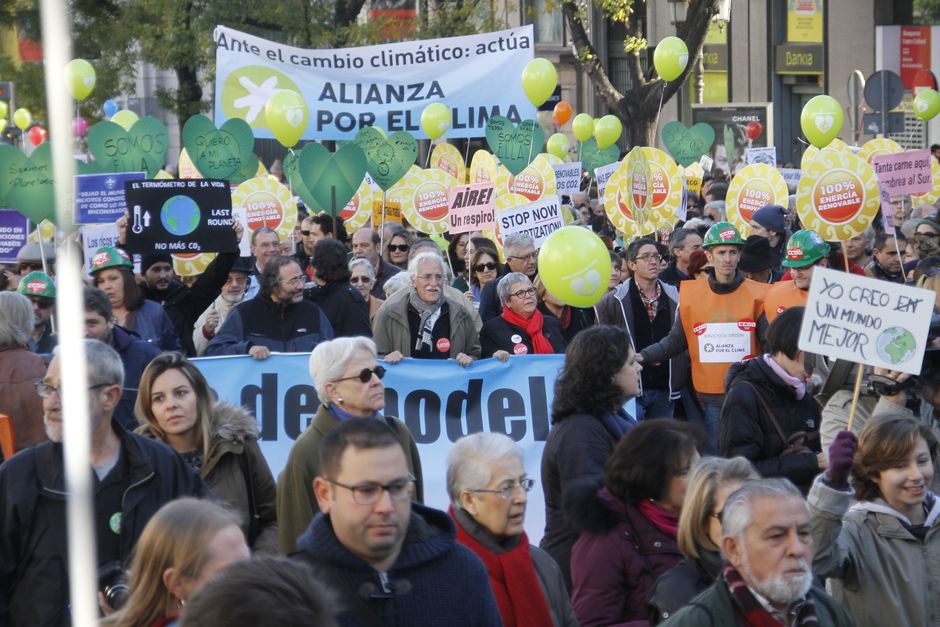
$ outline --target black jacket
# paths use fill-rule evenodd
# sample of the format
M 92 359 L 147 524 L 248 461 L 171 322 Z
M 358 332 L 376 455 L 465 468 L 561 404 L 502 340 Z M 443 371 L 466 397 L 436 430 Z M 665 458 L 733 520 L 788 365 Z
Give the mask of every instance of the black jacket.
M 497 350 L 506 350 L 510 355 L 517 354 L 535 354 L 531 339 L 523 328 L 511 324 L 500 315 L 485 322 L 480 332 L 481 352 L 482 358 L 492 357 Z M 567 342 L 558 320 L 549 314 L 543 314 L 543 325 L 542 334 L 550 343 L 555 353 L 564 353 Z M 521 345 L 525 346 L 525 350 L 515 348 Z
M 39 627 L 69 626 L 69 595 L 66 535 L 66 498 L 62 444 L 46 442 L 21 452 L 0 466 L 0 602 L 0 625 Z M 121 558 L 126 563 L 147 522 L 160 507 L 171 500 L 185 496 L 208 497 L 208 490 L 196 473 L 171 449 L 163 444 L 125 431 L 115 419 L 111 426 L 120 439 L 129 472 L 129 486 L 124 493 L 122 504 Z
M 305 289 L 304 294 L 305 298 L 317 304 L 324 313 L 333 328 L 334 337 L 372 336 L 368 306 L 360 293 L 346 282 L 336 281 L 320 286 Z
M 185 355 L 195 357 L 196 353 L 192 338 L 192 333 L 195 322 L 219 295 L 227 279 L 232 266 L 238 257 L 238 253 L 220 253 L 209 264 L 204 271 L 190 287 L 175 281 L 171 282 L 170 287 L 165 290 L 152 290 L 146 282 L 139 284 L 146 299 L 155 301 L 163 306 L 179 338 Z
M 806 492 L 820 470 L 816 455 L 821 450 L 818 436 L 808 442 L 813 452 L 781 455 L 785 448 L 766 408 L 771 409 L 785 437 L 800 431 L 818 432 L 821 420 L 821 408 L 810 393 L 797 401 L 795 391 L 778 377 L 762 357 L 731 365 L 725 383 L 726 393 L 720 420 L 718 447 L 721 457 L 742 456 L 750 460 L 763 477 L 786 477 Z M 757 398 L 756 393 L 761 394 L 766 406 Z
M 720 554 L 698 547 L 700 560 L 687 556 L 657 579 L 649 595 L 648 603 L 650 607 L 650 622 L 654 625 L 664 621 L 690 603 L 693 599 L 710 586 L 720 574 L 722 566 L 722 559 Z
M 122 327 L 115 325 L 112 330 L 109 344 L 120 356 L 124 369 L 124 381 L 121 398 L 114 412 L 114 416 L 127 430 L 133 430 L 139 425 L 134 411 L 139 383 L 143 372 L 151 360 L 161 353 L 160 349 L 157 345 L 143 340 L 135 334 L 126 330 Z
M 572 307 L 568 306 L 570 313 L 570 321 L 567 328 L 562 327 L 562 332 L 566 340 L 566 344 L 571 342 L 579 332 L 596 324 L 596 313 L 593 307 L 587 308 Z M 537 306 L 544 316 L 548 316 L 555 317 L 542 302 Z M 559 322 L 561 327 L 561 320 L 556 318 Z

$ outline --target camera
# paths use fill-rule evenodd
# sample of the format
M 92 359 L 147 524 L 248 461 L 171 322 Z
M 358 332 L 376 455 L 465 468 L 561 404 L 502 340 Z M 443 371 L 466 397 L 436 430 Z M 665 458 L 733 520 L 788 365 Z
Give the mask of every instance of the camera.
M 126 575 L 121 561 L 110 561 L 99 567 L 98 572 L 98 589 L 103 595 L 107 604 L 115 610 L 121 609 L 127 602 L 130 592 L 129 586 L 126 580 Z

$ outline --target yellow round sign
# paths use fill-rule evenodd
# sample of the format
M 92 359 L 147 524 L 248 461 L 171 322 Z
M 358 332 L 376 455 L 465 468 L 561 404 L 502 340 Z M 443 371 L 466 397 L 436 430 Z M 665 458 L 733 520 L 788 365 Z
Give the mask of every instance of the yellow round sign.
M 512 176 L 505 166 L 499 165 L 495 189 L 497 196 L 509 194 L 520 194 L 528 199 L 527 202 L 532 202 L 546 196 L 555 195 L 557 190 L 554 170 L 544 155 L 540 154 L 524 169 L 517 176 Z
M 430 167 L 442 170 L 455 178 L 461 183 L 467 180 L 467 169 L 462 156 L 457 148 L 451 144 L 444 142 L 435 146 L 432 152 L 430 160 Z
M 819 153 L 820 149 L 810 144 L 805 151 L 801 159 L 800 169 L 805 173 L 811 163 Z M 838 138 L 834 138 L 827 146 L 823 147 L 826 149 L 835 150 L 846 153 L 853 154 L 852 150 L 845 142 Z
M 421 232 L 430 234 L 443 233 L 449 228 L 448 211 L 448 190 L 458 184 L 458 180 L 440 169 L 428 169 L 406 175 L 403 181 L 403 192 L 400 198 L 402 216 Z
M 653 196 L 653 186 L 651 169 L 640 147 L 634 147 L 608 179 L 604 195 L 604 205 L 606 214 L 614 227 L 624 235 L 625 239 L 632 239 L 654 231 L 655 227 L 649 222 Z
M 551 165 L 560 165 L 566 162 L 560 158 L 556 155 L 546 152 L 542 152 L 544 153 L 539 153 L 538 157 L 543 157 Z
M 203 253 L 199 254 L 172 254 L 174 272 L 179 276 L 196 276 L 202 274 L 206 269 L 210 262 L 216 257 L 216 253 Z
M 664 151 L 649 147 L 642 147 L 641 150 L 649 166 L 652 186 L 652 193 L 649 219 L 654 229 L 670 227 L 675 223 L 675 215 L 682 200 L 683 172 L 671 157 Z
M 233 209 L 244 210 L 247 232 L 252 233 L 261 226 L 274 229 L 282 242 L 292 237 L 297 220 L 297 212 L 296 201 L 287 187 L 270 177 L 256 177 L 239 184 L 232 195 Z
M 469 182 L 470 184 L 483 183 L 495 183 L 497 178 L 497 164 L 495 158 L 490 152 L 481 149 L 476 152 L 471 160 Z
M 767 204 L 787 206 L 788 200 L 788 189 L 785 179 L 776 169 L 764 164 L 755 163 L 744 167 L 735 175 L 728 187 L 726 199 L 727 218 L 740 232 L 743 237 L 747 237 L 750 230 L 749 223 L 754 212 Z
M 346 231 L 351 234 L 368 223 L 373 214 L 373 206 L 376 195 L 374 191 L 367 181 L 363 180 L 353 197 L 339 213 L 339 217 L 343 219 Z
M 887 138 L 875 138 L 866 142 L 857 155 L 871 165 L 874 157 L 898 153 L 903 151 L 903 147 L 895 141 Z
M 912 207 L 915 208 L 927 205 L 933 205 L 940 197 L 940 163 L 935 159 L 931 157 L 931 174 L 933 185 L 932 189 L 924 194 L 912 195 Z
M 880 206 L 880 193 L 877 178 L 873 169 L 867 162 L 852 153 L 825 148 L 813 161 L 799 182 L 797 193 L 797 209 L 803 228 L 815 230 L 827 241 L 845 241 L 864 232 L 872 221 Z

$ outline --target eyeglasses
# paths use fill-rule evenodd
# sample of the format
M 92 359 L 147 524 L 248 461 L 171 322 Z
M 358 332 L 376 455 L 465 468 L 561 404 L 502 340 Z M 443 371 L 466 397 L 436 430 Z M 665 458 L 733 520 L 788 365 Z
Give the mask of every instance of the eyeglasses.
M 534 486 L 535 481 L 529 478 L 526 478 L 508 483 L 497 489 L 472 489 L 467 491 L 477 493 L 491 493 L 500 495 L 503 499 L 509 499 L 513 495 L 517 488 L 521 488 L 526 493 L 530 492 Z
M 638 256 L 634 258 L 634 261 L 641 262 L 647 262 L 654 261 L 658 263 L 662 261 L 662 256 L 658 254 L 646 254 L 644 255 Z
M 41 379 L 36 381 L 35 386 L 40 397 L 45 398 L 49 398 L 54 393 L 61 396 L 59 387 L 53 386 Z M 113 385 L 112 383 L 102 383 L 90 386 L 86 389 L 92 390 Z
M 21 274 L 30 272 L 35 271 L 42 271 L 42 263 L 28 263 L 24 262 L 19 264 L 19 270 Z
M 489 270 L 494 270 L 499 266 L 494 262 L 485 262 L 477 264 L 472 268 L 476 272 L 483 272 Z
M 371 379 L 373 374 L 381 380 L 385 376 L 386 370 L 383 366 L 377 365 L 374 369 L 364 368 L 356 375 L 335 380 L 335 382 L 357 379 L 363 383 L 368 383 Z
M 384 492 L 388 492 L 390 498 L 394 501 L 400 501 L 409 500 L 413 495 L 415 483 L 415 477 L 409 474 L 406 478 L 401 478 L 384 485 L 375 483 L 369 483 L 353 486 L 348 485 L 329 479 L 325 479 L 332 484 L 350 490 L 354 501 L 360 505 L 372 505 L 378 502 Z
M 371 278 L 367 276 L 354 276 L 349 279 L 350 283 L 354 284 L 359 283 L 363 283 L 367 284 L 372 282 Z
M 388 244 L 388 252 L 407 252 L 411 246 L 407 244 L 394 245 L 396 244 Z
M 443 282 L 444 278 L 443 274 L 420 274 L 422 275 L 417 275 L 417 279 L 427 282 L 433 281 L 438 282 Z
M 516 259 L 522 261 L 528 261 L 537 259 L 537 251 L 534 251 L 524 256 L 507 256 L 506 259 Z
M 532 296 L 536 294 L 536 289 L 533 287 L 531 287 L 526 289 L 515 291 L 510 295 L 522 300 L 525 296 Z
M 299 276 L 296 276 L 292 278 L 288 279 L 280 279 L 279 282 L 284 283 L 291 286 L 298 285 L 303 285 L 305 281 L 303 275 Z
M 915 232 L 915 238 L 918 237 L 924 238 L 928 237 L 934 239 L 940 239 L 940 233 L 934 232 Z

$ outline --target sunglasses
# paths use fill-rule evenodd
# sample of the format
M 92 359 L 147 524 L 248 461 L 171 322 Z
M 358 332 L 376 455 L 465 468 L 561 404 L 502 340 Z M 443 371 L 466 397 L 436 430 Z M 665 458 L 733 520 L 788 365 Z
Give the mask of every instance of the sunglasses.
M 402 244 L 398 245 L 392 244 L 388 244 L 388 252 L 407 252 L 410 247 L 408 244 Z
M 349 282 L 353 284 L 360 283 L 371 283 L 372 279 L 367 276 L 354 276 L 349 279 Z
M 489 270 L 494 270 L 497 268 L 497 264 L 494 262 L 483 262 L 472 267 L 475 272 L 481 272 Z
M 356 375 L 339 379 L 338 378 L 335 382 L 357 379 L 363 383 L 367 383 L 372 379 L 373 374 L 381 380 L 386 372 L 386 370 L 383 366 L 379 365 L 374 368 L 375 369 L 364 368 Z
M 308 237 L 313 234 L 313 232 L 309 230 L 305 230 L 301 229 L 300 232 L 302 236 Z

